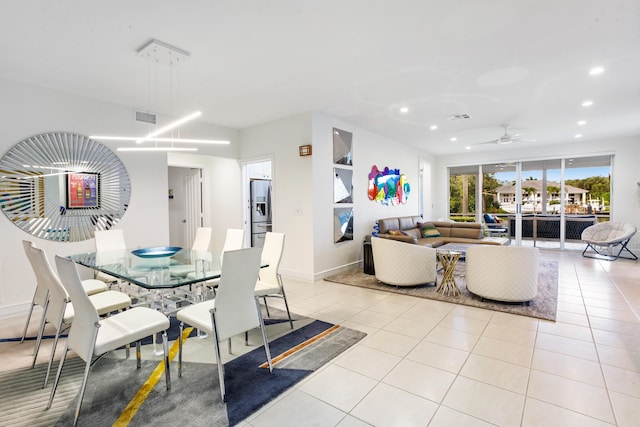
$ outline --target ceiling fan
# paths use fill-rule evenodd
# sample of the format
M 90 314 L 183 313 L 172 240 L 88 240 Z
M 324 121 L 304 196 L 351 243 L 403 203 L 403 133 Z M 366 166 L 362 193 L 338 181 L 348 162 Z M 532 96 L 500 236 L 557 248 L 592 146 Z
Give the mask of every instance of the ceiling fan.
M 526 139 L 522 138 L 523 133 L 512 133 L 514 134 L 509 133 L 509 125 L 501 125 L 504 129 L 504 134 L 498 138 L 483 142 L 478 144 L 502 144 L 500 145 L 509 144 L 515 142 L 534 142 L 536 139 Z

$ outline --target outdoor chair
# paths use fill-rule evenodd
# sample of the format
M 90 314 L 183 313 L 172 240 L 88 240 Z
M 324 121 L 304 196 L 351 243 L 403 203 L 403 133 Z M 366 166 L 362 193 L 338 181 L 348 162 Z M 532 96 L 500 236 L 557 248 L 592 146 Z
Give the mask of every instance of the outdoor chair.
M 582 239 L 587 245 L 582 254 L 585 257 L 601 259 L 611 261 L 622 258 L 637 260 L 638 258 L 628 247 L 628 243 L 637 231 L 636 227 L 628 223 L 608 221 L 599 223 L 586 228 L 581 235 Z

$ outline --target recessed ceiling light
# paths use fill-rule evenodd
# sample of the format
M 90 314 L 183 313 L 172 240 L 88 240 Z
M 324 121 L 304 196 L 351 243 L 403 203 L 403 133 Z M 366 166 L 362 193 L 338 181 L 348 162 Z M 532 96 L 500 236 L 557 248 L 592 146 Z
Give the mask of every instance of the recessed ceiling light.
M 470 150 L 471 148 L 471 146 L 465 146 L 466 151 L 467 150 Z
M 583 135 L 581 134 L 578 134 L 574 135 L 574 139 L 575 138 L 577 139 L 582 138 Z
M 457 141 L 457 138 L 456 137 L 452 137 L 449 139 L 453 142 Z
M 586 107 L 592 106 L 593 105 L 593 101 L 589 100 L 586 100 L 582 102 L 581 106 Z
M 603 73 L 604 72 L 604 68 L 601 66 L 597 66 L 590 69 L 589 72 L 590 75 L 598 75 Z
M 585 120 L 581 120 L 577 122 L 577 125 L 581 126 L 586 124 L 587 122 Z
M 401 107 L 399 111 L 401 112 L 399 113 L 405 114 L 409 112 L 409 108 L 405 106 L 404 106 L 402 107 Z
M 430 128 L 430 130 L 434 130 L 438 129 L 438 126 L 436 125 L 432 125 L 428 128 Z

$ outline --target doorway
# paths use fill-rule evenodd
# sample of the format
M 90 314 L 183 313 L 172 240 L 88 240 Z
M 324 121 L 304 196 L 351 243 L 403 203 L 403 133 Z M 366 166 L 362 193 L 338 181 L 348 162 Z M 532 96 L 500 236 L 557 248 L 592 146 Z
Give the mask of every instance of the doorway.
M 265 233 L 273 230 L 273 210 L 274 190 L 272 178 L 272 159 L 259 159 L 261 160 L 248 161 L 243 164 L 243 175 L 244 183 L 243 188 L 245 204 L 244 212 L 245 212 L 244 222 L 245 226 L 245 247 L 262 247 L 264 241 Z
M 202 169 L 197 168 L 177 167 L 168 166 L 168 175 L 169 219 L 170 245 L 188 248 L 192 246 L 197 228 L 203 226 L 202 178 Z

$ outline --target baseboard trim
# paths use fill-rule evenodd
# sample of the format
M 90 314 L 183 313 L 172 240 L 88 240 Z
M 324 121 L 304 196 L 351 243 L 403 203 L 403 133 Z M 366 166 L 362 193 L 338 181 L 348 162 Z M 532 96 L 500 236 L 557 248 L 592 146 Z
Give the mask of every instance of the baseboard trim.
M 4 305 L 0 306 L 0 320 L 3 319 L 19 316 L 26 316 L 28 312 L 29 308 L 31 304 L 30 302 L 26 303 L 14 304 L 8 305 Z
M 298 280 L 305 282 L 314 283 L 322 280 L 326 277 L 351 269 L 356 266 L 363 267 L 363 260 L 359 260 L 351 263 L 329 269 L 320 272 L 316 272 L 311 274 L 293 270 L 284 269 L 280 269 L 280 273 L 283 278 L 288 278 Z

